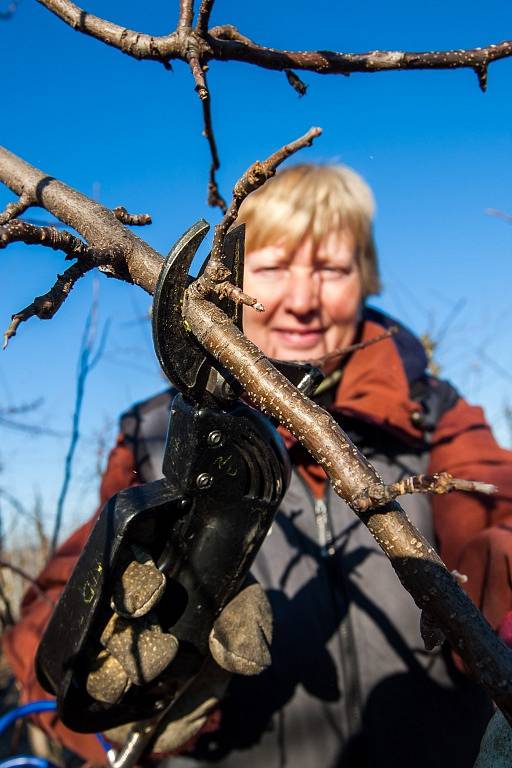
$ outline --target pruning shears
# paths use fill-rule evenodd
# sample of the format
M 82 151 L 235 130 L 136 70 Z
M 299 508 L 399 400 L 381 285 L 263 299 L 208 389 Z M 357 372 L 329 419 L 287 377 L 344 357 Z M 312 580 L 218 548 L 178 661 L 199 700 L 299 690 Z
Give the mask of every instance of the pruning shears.
M 56 607 L 37 652 L 36 663 L 38 678 L 45 689 L 58 697 L 58 715 L 67 727 L 79 732 L 104 731 L 131 721 L 157 722 L 200 669 L 208 653 L 208 635 L 217 616 L 238 591 L 270 527 L 289 483 L 289 459 L 277 431 L 268 419 L 240 399 L 241 388 L 228 372 L 202 348 L 184 322 L 181 310 L 184 293 L 191 280 L 188 269 L 209 228 L 205 221 L 198 221 L 176 242 L 163 266 L 155 293 L 153 308 L 153 339 L 160 365 L 177 392 L 172 404 L 161 480 L 124 490 L 112 497 L 102 511 Z M 88 693 L 87 680 L 92 661 L 102 654 L 102 638 L 113 614 L 112 593 L 132 559 L 135 548 L 149 556 L 163 575 L 164 593 L 154 609 L 160 625 L 176 636 L 180 648 L 168 667 L 149 680 L 143 675 L 144 659 L 140 658 L 141 682 L 132 686 L 115 701 L 99 701 Z M 223 244 L 223 263 L 230 271 L 234 285 L 243 288 L 244 227 L 229 232 Z M 323 375 L 310 365 L 275 363 L 306 395 L 315 389 Z M 228 297 L 213 300 L 242 331 L 242 308 Z M 139 742 L 148 741 L 148 727 Z

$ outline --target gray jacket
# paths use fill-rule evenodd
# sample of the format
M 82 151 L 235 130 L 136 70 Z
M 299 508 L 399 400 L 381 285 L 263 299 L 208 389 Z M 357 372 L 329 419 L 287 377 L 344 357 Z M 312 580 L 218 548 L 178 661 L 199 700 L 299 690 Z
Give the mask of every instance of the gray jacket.
M 274 612 L 274 633 L 271 669 L 253 678 L 234 677 L 223 704 L 221 730 L 201 737 L 193 756 L 171 758 L 171 768 L 198 768 L 215 763 L 223 768 L 336 768 L 411 768 L 471 768 L 478 751 L 479 742 L 492 708 L 485 694 L 454 668 L 448 648 L 426 653 L 419 631 L 419 611 L 367 529 L 329 486 L 323 500 L 315 500 L 308 486 L 294 470 L 288 492 L 252 571 L 266 590 Z M 132 441 L 140 478 L 147 481 L 159 478 L 171 394 L 165 393 L 137 406 L 122 419 L 122 430 Z M 353 423 L 352 437 L 387 483 L 425 471 L 428 458 L 427 448 L 415 451 L 371 426 Z M 417 495 L 403 498 L 406 513 L 429 540 L 434 542 L 433 521 L 428 497 Z

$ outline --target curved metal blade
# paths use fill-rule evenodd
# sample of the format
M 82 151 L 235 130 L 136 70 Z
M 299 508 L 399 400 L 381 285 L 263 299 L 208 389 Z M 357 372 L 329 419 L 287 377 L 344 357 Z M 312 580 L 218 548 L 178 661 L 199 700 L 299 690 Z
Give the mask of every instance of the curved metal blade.
M 154 296 L 152 317 L 153 339 L 156 354 L 163 371 L 173 385 L 186 395 L 198 385 L 206 385 L 210 367 L 206 362 L 206 355 L 192 334 L 185 329 L 182 313 L 183 294 L 190 281 L 188 274 L 193 259 L 200 245 L 210 228 L 206 220 L 200 220 L 188 229 L 172 248 L 160 273 Z

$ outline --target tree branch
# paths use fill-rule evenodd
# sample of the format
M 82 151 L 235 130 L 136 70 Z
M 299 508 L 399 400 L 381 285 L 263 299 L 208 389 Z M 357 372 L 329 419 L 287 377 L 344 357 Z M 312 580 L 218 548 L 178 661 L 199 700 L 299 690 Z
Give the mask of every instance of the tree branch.
M 361 512 L 373 509 L 394 500 L 403 495 L 417 493 L 444 494 L 454 490 L 492 495 L 497 492 L 496 486 L 486 483 L 457 478 L 446 472 L 442 472 L 432 475 L 421 475 L 408 477 L 403 480 L 385 486 L 382 482 L 366 487 L 363 493 L 352 498 L 352 506 Z
M 209 22 L 214 3 L 215 0 L 201 0 L 200 8 L 198 14 L 198 18 L 196 28 L 197 32 L 202 36 L 206 35 L 208 30 Z
M 17 201 L 9 203 L 0 215 L 0 225 L 3 225 L 24 213 L 34 202 L 28 195 L 22 193 Z
M 348 75 L 355 72 L 366 73 L 384 71 L 409 70 L 429 70 L 467 68 L 473 69 L 477 74 L 481 88 L 485 90 L 485 76 L 489 63 L 512 56 L 512 41 L 504 41 L 500 43 L 472 49 L 417 52 L 393 51 L 373 51 L 357 54 L 328 51 L 288 51 L 261 46 L 241 36 L 234 37 L 232 31 L 227 39 L 223 34 L 225 27 L 211 29 L 209 41 L 212 49 L 211 58 L 226 61 L 233 60 L 248 63 L 272 70 L 296 70 L 309 71 L 324 75 L 333 74 Z
M 129 214 L 125 207 L 121 206 L 118 206 L 113 209 L 113 212 L 118 221 L 126 225 L 137 226 L 141 226 L 148 225 L 152 223 L 151 215 L 146 213 L 140 214 Z
M 244 199 L 253 191 L 261 186 L 274 175 L 278 166 L 286 159 L 299 150 L 312 144 L 313 140 L 323 133 L 319 127 L 313 127 L 303 136 L 284 146 L 264 161 L 256 161 L 237 182 L 234 187 L 232 201 L 222 221 L 215 227 L 215 231 L 209 268 L 212 261 L 219 259 L 222 252 L 222 245 L 225 236 L 237 217 L 240 206 Z
M 24 192 L 35 199 L 37 205 L 44 208 L 83 236 L 91 247 L 106 249 L 115 245 L 115 251 L 122 254 L 126 277 L 123 277 L 118 264 L 116 276 L 131 281 L 153 294 L 156 282 L 162 263 L 162 256 L 119 222 L 113 212 L 70 187 L 44 173 L 0 146 L 0 180 L 19 196 Z
M 180 0 L 180 11 L 178 25 L 178 30 L 186 29 L 190 29 L 192 24 L 194 11 L 193 6 L 193 0 Z
M 413 525 L 395 501 L 374 509 L 360 511 L 354 501 L 364 495 L 366 488 L 384 485 L 371 465 L 353 444 L 330 415 L 298 391 L 268 360 L 261 351 L 240 332 L 219 309 L 189 289 L 186 294 L 183 310 L 184 318 L 202 346 L 233 374 L 259 409 L 275 418 L 295 436 L 326 472 L 333 488 L 353 509 L 388 557 L 400 580 L 417 604 L 442 631 L 470 669 L 508 718 L 512 722 L 512 656 L 445 566 L 431 545 Z
M 55 604 L 41 588 L 36 580 L 21 568 L 12 564 L 8 561 L 2 558 L 0 561 L 0 568 L 6 568 L 30 583 L 38 596 L 53 607 Z
M 482 84 L 488 65 L 493 62 L 512 55 L 512 40 L 477 48 L 418 52 L 388 51 L 372 51 L 358 54 L 327 51 L 293 51 L 277 49 L 256 44 L 240 33 L 231 25 L 212 27 L 207 35 L 198 29 L 189 31 L 198 42 L 201 64 L 213 58 L 222 61 L 238 61 L 280 71 L 293 70 L 311 71 L 320 74 L 349 74 L 355 72 L 371 72 L 401 70 L 470 68 L 476 71 Z M 178 27 L 181 34 L 176 32 L 163 36 L 153 36 L 128 29 L 88 13 L 69 0 L 39 0 L 39 2 L 73 28 L 91 36 L 138 59 L 150 59 L 164 62 L 174 58 L 187 61 L 187 35 L 182 34 L 191 26 L 193 13 L 192 0 L 180 0 L 180 19 Z M 205 13 L 210 3 L 204 1 Z
M 184 302 L 184 315 L 198 341 L 235 376 L 255 404 L 290 430 L 326 471 L 335 491 L 354 507 L 366 488 L 383 484 L 376 472 L 350 441 L 330 415 L 299 392 L 273 367 L 260 350 L 243 335 L 218 308 L 208 302 L 197 292 L 188 290 Z M 389 558 L 400 579 L 417 604 L 442 631 L 476 677 L 485 687 L 508 718 L 512 721 L 512 656 L 446 568 L 430 544 L 414 527 L 396 501 L 374 509 L 355 511 Z M 45 184 L 38 191 L 38 202 L 89 239 L 91 235 L 130 250 L 130 273 L 140 286 L 152 294 L 162 265 L 160 256 L 121 225 L 110 211 L 91 201 L 60 182 L 51 179 L 4 150 L 0 150 L 0 178 L 20 195 L 19 187 L 29 181 L 37 187 L 36 179 Z
M 36 316 L 40 319 L 47 320 L 52 318 L 66 299 L 77 281 L 87 273 L 99 265 L 99 260 L 94 258 L 86 257 L 69 267 L 62 275 L 58 275 L 56 282 L 46 294 L 35 298 L 33 302 L 22 310 L 14 314 L 8 327 L 4 334 L 3 349 L 6 349 L 10 339 L 14 337 L 21 322 L 27 321 L 31 317 Z M 106 257 L 104 264 L 108 262 L 110 257 Z

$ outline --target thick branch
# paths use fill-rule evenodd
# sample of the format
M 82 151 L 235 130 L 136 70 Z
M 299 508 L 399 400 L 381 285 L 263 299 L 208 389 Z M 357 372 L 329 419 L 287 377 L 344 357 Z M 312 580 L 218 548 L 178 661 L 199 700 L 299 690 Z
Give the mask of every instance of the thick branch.
M 401 70 L 423 70 L 469 68 L 475 70 L 481 79 L 489 64 L 495 61 L 512 56 L 512 40 L 473 49 L 418 52 L 386 51 L 373 51 L 355 54 L 326 51 L 288 51 L 261 46 L 246 39 L 234 39 L 231 33 L 228 40 L 218 36 L 224 31 L 221 27 L 210 29 L 210 42 L 212 49 L 212 58 L 226 61 L 235 60 L 256 65 L 273 70 L 294 70 L 311 71 L 320 74 L 341 74 Z
M 97 39 L 137 59 L 150 59 L 165 62 L 172 58 L 181 58 L 182 45 L 176 32 L 163 36 L 154 36 L 134 31 L 96 16 L 87 12 L 69 0 L 37 0 L 43 5 L 74 29 Z
M 444 565 L 432 546 L 415 528 L 396 502 L 364 512 L 358 510 L 354 500 L 361 497 L 368 486 L 384 485 L 374 469 L 352 443 L 331 416 L 299 392 L 271 364 L 261 351 L 236 328 L 220 310 L 189 288 L 184 305 L 184 318 L 201 344 L 235 376 L 257 407 L 277 419 L 298 439 L 326 472 L 335 491 L 350 504 L 388 557 L 400 580 L 413 597 L 418 606 L 427 612 L 430 620 L 435 622 L 506 715 L 512 722 L 512 656 Z
M 365 488 L 383 483 L 374 469 L 351 443 L 331 416 L 296 390 L 269 362 L 260 350 L 241 334 L 221 311 L 202 298 L 198 292 L 188 290 L 184 303 L 184 313 L 191 329 L 205 348 L 240 381 L 250 397 L 261 409 L 275 417 L 297 437 L 329 475 L 335 491 L 355 507 Z M 389 558 L 399 577 L 416 602 L 441 629 L 454 647 L 503 711 L 512 719 L 512 664 L 510 651 L 500 641 L 446 568 L 432 547 L 412 525 L 396 501 L 373 510 L 356 512 Z M 122 226 L 111 212 L 55 180 L 51 179 L 4 150 L 0 150 L 0 177 L 19 195 L 23 186 L 37 192 L 37 202 L 74 227 L 91 242 L 117 244 L 123 251 L 130 250 L 131 275 L 138 277 L 136 282 L 152 294 L 161 268 L 160 256 Z
M 35 200 L 38 206 L 42 207 L 54 214 L 59 220 L 73 228 L 85 238 L 90 246 L 103 249 L 115 248 L 122 252 L 127 271 L 127 278 L 152 294 L 161 268 L 162 258 L 159 254 L 119 222 L 113 212 L 82 194 L 37 169 L 0 146 L 0 180 L 19 196 L 24 192 Z
M 288 51 L 258 45 L 241 34 L 231 24 L 212 28 L 206 36 L 200 29 L 189 32 L 200 39 L 199 53 L 202 65 L 211 59 L 226 61 L 235 60 L 274 70 L 294 70 L 311 71 L 320 74 L 349 74 L 355 72 L 368 72 L 401 70 L 470 68 L 476 71 L 482 86 L 487 67 L 492 62 L 512 55 L 512 40 L 473 49 L 417 52 L 387 51 L 372 51 L 358 54 L 327 51 Z M 38 0 L 47 8 L 72 27 L 122 51 L 138 59 L 150 59 L 165 62 L 172 58 L 187 60 L 186 30 L 191 24 L 191 0 L 181 0 L 180 31 L 164 36 L 154 36 L 128 29 L 88 13 L 69 0 Z M 205 16 L 209 3 L 202 1 L 205 8 Z

